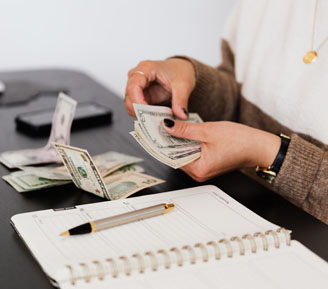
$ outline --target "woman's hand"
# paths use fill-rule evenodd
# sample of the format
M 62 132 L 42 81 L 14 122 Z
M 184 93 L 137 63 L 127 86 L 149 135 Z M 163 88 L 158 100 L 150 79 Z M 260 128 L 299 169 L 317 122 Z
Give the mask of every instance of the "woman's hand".
M 164 129 L 170 134 L 177 137 L 199 141 L 201 142 L 201 154 L 200 158 L 189 164 L 180 168 L 197 181 L 202 182 L 225 172 L 240 168 L 260 166 L 261 167 L 268 167 L 272 164 L 279 150 L 281 142 L 281 138 L 273 134 L 237 123 L 224 121 L 218 122 L 207 122 L 199 124 L 192 124 L 183 122 L 168 120 L 164 120 L 163 125 Z
M 133 105 L 133 103 L 146 104 L 158 104 L 164 101 L 169 100 L 172 96 L 172 108 L 174 115 L 183 120 L 188 119 L 188 98 L 195 86 L 195 73 L 193 65 L 187 60 L 177 58 L 174 58 L 162 61 L 144 61 L 138 64 L 139 65 L 128 72 L 128 80 L 126 88 L 126 93 L 125 104 L 128 112 L 131 116 L 135 116 Z

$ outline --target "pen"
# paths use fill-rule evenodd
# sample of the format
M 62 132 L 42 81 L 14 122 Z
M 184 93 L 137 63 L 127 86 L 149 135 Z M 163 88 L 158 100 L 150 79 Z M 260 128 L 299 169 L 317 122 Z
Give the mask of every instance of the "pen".
M 129 223 L 143 219 L 152 217 L 164 214 L 171 210 L 175 207 L 174 204 L 166 204 L 162 203 L 164 204 L 160 204 L 129 212 L 114 216 L 93 221 L 74 227 L 60 234 L 60 236 L 66 236 L 83 234 L 87 233 L 91 233 L 116 226 L 125 224 Z

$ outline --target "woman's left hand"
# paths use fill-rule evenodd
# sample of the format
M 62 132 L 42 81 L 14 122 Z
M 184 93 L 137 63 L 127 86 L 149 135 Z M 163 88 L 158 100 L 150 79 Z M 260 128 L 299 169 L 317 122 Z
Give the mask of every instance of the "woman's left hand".
M 255 166 L 268 167 L 272 164 L 279 150 L 281 142 L 280 137 L 270 133 L 237 123 L 224 121 L 216 122 L 207 122 L 199 124 L 193 124 L 179 121 L 163 120 L 163 128 L 171 135 L 182 138 L 199 141 L 201 142 L 201 154 L 200 158 L 189 164 L 181 168 L 185 172 L 198 182 L 202 182 L 222 173 L 236 169 Z

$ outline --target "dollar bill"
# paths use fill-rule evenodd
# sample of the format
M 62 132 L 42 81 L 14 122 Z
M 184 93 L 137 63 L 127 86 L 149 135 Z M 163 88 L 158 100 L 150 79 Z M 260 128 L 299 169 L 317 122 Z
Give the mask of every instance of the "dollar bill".
M 120 173 L 121 167 L 125 171 L 134 171 L 141 172 L 143 171 L 142 167 L 138 167 L 131 165 L 143 161 L 143 159 L 117 152 L 110 151 L 105 153 L 104 153 L 93 156 L 93 160 L 95 164 L 101 173 L 102 177 L 109 175 L 113 173 Z M 18 168 L 20 169 L 29 172 L 41 177 L 52 180 L 71 180 L 71 176 L 66 169 L 65 166 L 53 167 L 44 167 L 36 166 L 38 167 L 30 166 L 23 166 Z
M 121 174 L 129 172 L 143 173 L 144 172 L 144 168 L 136 164 L 132 164 L 124 166 L 113 172 L 108 176 L 111 176 Z
M 158 160 L 176 169 L 185 165 L 195 160 L 200 157 L 201 147 L 200 143 L 196 141 L 188 140 L 174 137 L 168 134 L 162 127 L 162 120 L 165 118 L 173 119 L 174 117 L 171 109 L 167 107 L 136 104 L 134 104 L 134 109 L 138 120 L 134 124 L 134 131 L 130 133 L 139 144 L 151 155 Z M 190 113 L 189 118 L 186 122 L 195 123 L 201 123 L 202 121 L 198 114 Z
M 72 182 L 71 177 L 64 166 L 61 167 L 54 168 L 36 167 L 19 167 L 24 171 L 14 172 L 9 175 L 3 176 L 2 178 L 13 187 L 16 191 L 21 192 L 25 192 L 57 186 L 65 185 Z M 129 172 L 141 173 L 145 170 L 140 166 L 135 164 L 131 164 L 120 168 L 109 175 L 112 176 L 122 174 Z M 57 171 L 54 174 L 53 170 Z M 62 173 L 62 168 L 64 170 Z
M 200 157 L 200 148 L 195 152 L 191 151 L 187 153 L 190 155 L 182 156 L 177 156 L 181 158 L 181 160 L 180 161 L 176 161 L 174 157 L 168 158 L 163 155 L 155 150 L 154 150 L 145 142 L 144 142 L 136 132 L 130 132 L 130 133 L 133 137 L 144 149 L 146 151 L 152 156 L 159 161 L 175 169 L 179 168 L 187 164 L 192 162 L 196 159 Z
M 136 167 L 121 167 L 119 172 L 113 175 L 110 175 L 104 178 L 101 175 L 95 163 L 87 151 L 76 147 L 68 146 L 54 143 L 54 146 L 60 155 L 66 168 L 69 172 L 73 181 L 77 187 L 89 192 L 108 199 L 111 200 L 118 197 L 119 194 L 121 198 L 126 197 L 142 189 L 164 182 L 163 180 L 137 172 L 140 169 Z M 118 187 L 113 186 L 114 182 Z
M 61 158 L 66 168 L 70 174 L 73 181 L 75 185 L 79 188 L 104 198 L 111 199 L 107 191 L 105 184 L 101 175 L 93 160 L 87 151 L 76 147 L 53 143 L 54 146 Z
M 176 148 L 180 146 L 186 147 L 189 146 L 199 145 L 199 142 L 194 141 L 175 137 L 168 134 L 162 127 L 161 123 L 164 118 L 174 119 L 172 111 L 169 107 L 138 104 L 133 104 L 139 126 L 143 134 L 147 139 L 150 144 L 158 148 Z M 202 121 L 197 113 L 189 113 L 189 119 L 185 122 L 196 123 L 201 123 Z
M 105 153 L 94 156 L 93 159 L 102 176 L 103 177 L 104 177 L 119 169 L 128 165 L 138 163 L 143 161 L 143 159 L 125 154 L 112 151 L 110 151 Z
M 10 174 L 11 175 L 6 175 L 2 176 L 2 179 L 12 186 L 17 192 L 23 192 L 27 190 L 23 190 L 25 189 L 17 183 L 15 181 L 15 177 Z
M 18 167 L 22 170 L 43 178 L 53 180 L 71 180 L 71 176 L 70 175 L 67 171 L 65 167 L 66 166 L 54 167 L 38 167 L 28 166 Z
M 50 136 L 48 142 L 44 147 L 35 149 L 27 149 L 14 151 L 10 151 L 4 152 L 0 154 L 0 160 L 3 164 L 9 168 L 16 168 L 22 166 L 26 166 L 36 164 L 58 162 L 62 161 L 53 147 L 51 142 L 54 142 L 68 145 L 70 142 L 70 134 L 71 126 L 75 112 L 76 105 L 76 101 L 71 98 L 63 93 L 60 93 L 58 97 L 56 108 L 53 117 L 52 122 L 52 126 Z
M 51 180 L 40 177 L 32 173 L 24 171 L 19 171 L 12 173 L 9 175 L 3 176 L 2 178 L 19 192 L 25 192 L 37 190 L 51 187 L 55 186 L 59 186 L 70 183 L 72 181 L 65 181 Z
M 131 195 L 141 190 L 164 182 L 163 180 L 142 173 L 132 172 L 126 172 L 126 173 L 110 176 L 104 178 L 106 185 L 107 191 L 111 200 L 114 200 L 126 198 Z

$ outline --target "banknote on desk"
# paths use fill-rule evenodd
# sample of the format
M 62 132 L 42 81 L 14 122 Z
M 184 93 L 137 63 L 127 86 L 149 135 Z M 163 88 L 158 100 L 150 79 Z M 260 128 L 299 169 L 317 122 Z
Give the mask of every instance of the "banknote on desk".
M 52 143 L 61 157 L 64 164 L 71 176 L 74 183 L 77 187 L 101 197 L 106 198 L 110 200 L 123 198 L 142 189 L 156 185 L 164 182 L 163 180 L 141 173 L 129 172 L 106 178 L 103 178 L 93 159 L 91 157 L 87 150 L 55 143 Z
M 134 131 L 130 133 L 139 144 L 152 156 L 163 163 L 176 169 L 185 165 L 195 160 L 200 157 L 201 146 L 199 142 L 175 137 L 168 134 L 162 127 L 162 120 L 165 118 L 174 119 L 174 116 L 170 108 L 162 106 L 155 106 L 138 104 L 134 104 L 133 103 L 137 119 L 134 124 Z M 194 123 L 202 123 L 203 121 L 197 113 L 189 113 L 189 119 L 185 122 Z
M 19 171 L 9 174 L 11 175 L 6 175 L 1 178 L 11 185 L 16 191 L 21 193 L 43 189 L 56 186 L 61 186 L 66 184 L 71 183 L 71 180 L 53 180 L 44 178 L 37 175 L 33 173 L 24 171 Z
M 71 175 L 66 170 L 65 166 L 55 168 L 49 167 L 20 167 L 21 171 L 14 172 L 8 175 L 1 177 L 9 184 L 18 192 L 22 193 L 32 191 L 50 188 L 56 186 L 60 186 L 72 183 Z M 112 176 L 122 174 L 129 172 L 141 173 L 145 170 L 139 165 L 135 164 L 132 164 L 121 167 L 113 172 L 108 176 Z
M 48 166 L 23 166 L 18 168 L 23 171 L 14 172 L 9 175 L 3 176 L 3 179 L 13 187 L 17 191 L 22 193 L 37 190 L 64 185 L 73 181 L 65 166 L 50 167 Z M 111 151 L 93 156 L 96 165 L 100 170 L 102 177 L 116 175 L 131 172 L 141 173 L 145 170 L 140 166 L 136 164 L 144 160 L 143 159 L 114 151 Z
M 125 170 L 141 172 L 140 167 L 133 166 L 129 166 L 143 161 L 144 159 L 113 151 L 109 151 L 104 153 L 93 156 L 93 160 L 95 164 L 99 170 L 102 177 L 108 176 L 115 172 L 119 172 L 121 168 L 125 168 Z M 26 172 L 32 173 L 40 177 L 52 180 L 71 180 L 71 177 L 65 166 L 53 167 L 41 167 L 27 166 L 23 166 L 18 168 Z
M 28 149 L 13 151 L 9 151 L 0 153 L 0 162 L 9 168 L 15 168 L 22 166 L 45 163 L 60 162 L 60 158 L 53 147 L 51 142 L 56 142 L 64 144 L 69 145 L 70 141 L 70 135 L 71 127 L 74 116 L 77 103 L 74 99 L 63 93 L 60 93 L 58 97 L 55 111 L 53 116 L 52 123 L 51 131 L 49 139 L 47 143 L 44 147 L 35 149 Z

